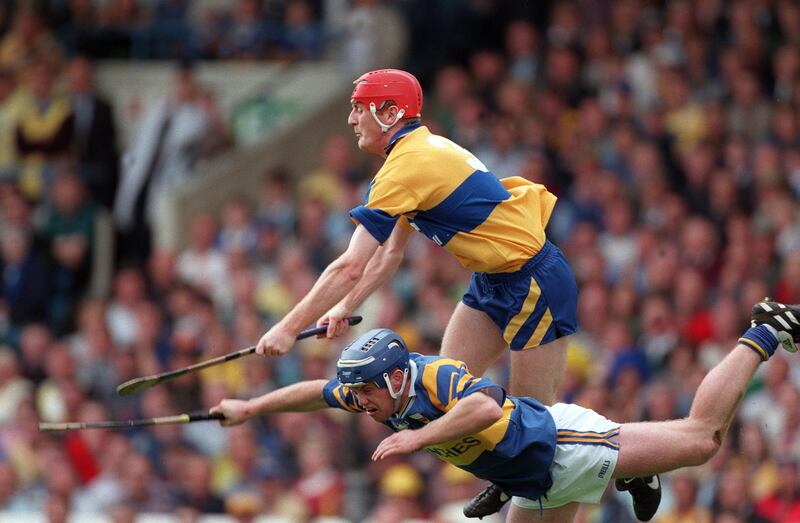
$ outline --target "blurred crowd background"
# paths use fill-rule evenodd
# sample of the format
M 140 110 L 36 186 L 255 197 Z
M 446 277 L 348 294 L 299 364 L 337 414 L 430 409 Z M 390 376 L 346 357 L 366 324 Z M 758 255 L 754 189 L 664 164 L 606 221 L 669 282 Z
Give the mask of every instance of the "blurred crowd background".
M 266 168 L 259 187 L 193 218 L 183 247 L 170 249 L 151 243 L 154 201 L 176 172 L 191 172 L 197 161 L 230 149 L 230 118 L 193 73 L 194 60 L 272 60 L 290 64 L 326 59 L 350 13 L 389 12 L 405 27 L 409 46 L 402 66 L 418 75 L 425 91 L 424 124 L 474 152 L 498 177 L 519 175 L 546 185 L 560 198 L 547 233 L 565 251 L 578 280 L 580 333 L 571 344 L 562 396 L 621 422 L 685 417 L 700 379 L 734 344 L 747 323 L 752 303 L 765 296 L 800 303 L 800 5 L 791 0 L 680 1 L 580 0 L 558 2 L 317 0 L 52 0 L 36 2 L 0 1 L 0 496 L 0 517 L 25 521 L 110 520 L 214 521 L 210 514 L 242 521 L 458 521 L 461 504 L 485 485 L 425 453 L 373 464 L 368 456 L 389 430 L 364 417 L 335 412 L 272 415 L 229 430 L 210 423 L 131 430 L 40 434 L 37 421 L 128 419 L 206 409 L 225 397 L 250 397 L 300 380 L 330 377 L 342 340 L 301 341 L 285 359 L 244 359 L 126 398 L 115 395 L 116 384 L 249 346 L 309 290 L 321 270 L 345 248 L 353 227 L 346 212 L 359 203 L 381 160 L 357 152 L 345 123 L 314 155 L 318 168 L 301 173 L 282 166 Z M 800 522 L 800 366 L 782 353 L 759 371 L 720 453 L 708 465 L 667 475 L 658 522 Z M 363 305 L 364 326 L 393 327 L 415 351 L 433 354 L 470 275 L 421 235 L 413 240 L 397 276 Z M 110 92 L 97 92 L 92 72 L 107 59 L 168 60 L 178 64 L 166 99 L 141 118 L 136 137 L 123 144 Z M 629 498 L 610 489 L 602 505 L 582 508 L 580 522 L 633 522 Z M 508 363 L 500 361 L 490 376 L 505 384 Z M 138 153 L 148 160 L 126 167 L 120 157 Z

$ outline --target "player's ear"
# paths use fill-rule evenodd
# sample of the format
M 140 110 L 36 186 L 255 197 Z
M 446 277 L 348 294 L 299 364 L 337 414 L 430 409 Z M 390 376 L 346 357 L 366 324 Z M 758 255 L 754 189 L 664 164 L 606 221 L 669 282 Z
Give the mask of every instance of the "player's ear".
M 399 109 L 397 105 L 391 104 L 385 109 L 384 120 L 389 125 L 393 124 L 397 122 L 398 118 Z
M 404 372 L 397 368 L 392 371 L 391 375 L 391 379 L 394 390 L 397 390 L 402 385 Z

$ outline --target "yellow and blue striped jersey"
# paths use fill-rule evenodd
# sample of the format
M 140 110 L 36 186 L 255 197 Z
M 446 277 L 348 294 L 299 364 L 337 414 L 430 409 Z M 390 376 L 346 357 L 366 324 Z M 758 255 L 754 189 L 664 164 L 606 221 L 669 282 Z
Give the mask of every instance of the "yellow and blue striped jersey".
M 393 430 L 418 429 L 449 412 L 461 398 L 478 391 L 484 391 L 494 397 L 503 408 L 503 416 L 494 424 L 477 434 L 431 446 L 425 448 L 439 458 L 500 486 L 507 494 L 537 499 L 549 489 L 552 483 L 550 468 L 556 448 L 556 429 L 552 416 L 542 404 L 532 399 L 507 396 L 503 388 L 486 378 L 479 378 L 470 374 L 463 362 L 447 358 L 411 353 L 409 403 L 401 413 L 392 416 L 384 423 Z M 329 406 L 355 412 L 363 411 L 351 390 L 334 379 L 324 386 L 323 396 Z
M 557 199 L 543 186 L 519 177 L 512 177 L 499 180 L 471 153 L 448 139 L 431 133 L 426 127 L 413 124 L 405 127 L 393 136 L 387 159 L 370 184 L 364 204 L 349 211 L 352 219 L 364 226 L 381 244 L 387 240 L 398 221 L 417 230 L 456 256 L 463 266 L 475 272 L 499 273 L 516 271 L 540 250 L 546 239 L 544 230 Z

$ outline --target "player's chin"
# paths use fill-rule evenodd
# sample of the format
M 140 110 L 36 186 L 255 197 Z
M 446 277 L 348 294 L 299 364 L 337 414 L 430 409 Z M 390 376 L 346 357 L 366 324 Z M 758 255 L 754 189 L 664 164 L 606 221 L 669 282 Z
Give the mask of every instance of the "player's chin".
M 365 151 L 369 151 L 374 148 L 375 144 L 375 140 L 372 138 L 364 134 L 359 134 L 357 137 L 357 145 L 361 150 Z
M 381 410 L 377 409 L 371 410 L 369 409 L 365 412 L 373 419 L 378 422 L 383 422 L 387 420 L 389 415 L 385 415 L 387 414 L 381 412 Z

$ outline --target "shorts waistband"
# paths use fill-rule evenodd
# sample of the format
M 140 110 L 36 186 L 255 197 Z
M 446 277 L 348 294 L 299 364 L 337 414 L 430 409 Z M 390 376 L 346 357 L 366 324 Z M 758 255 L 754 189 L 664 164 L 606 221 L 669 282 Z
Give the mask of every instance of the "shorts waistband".
M 549 240 L 545 240 L 545 242 L 540 250 L 519 269 L 517 271 L 504 273 L 483 273 L 490 281 L 501 282 L 511 281 L 520 277 L 526 277 L 531 275 L 535 267 L 553 254 L 556 248 Z

